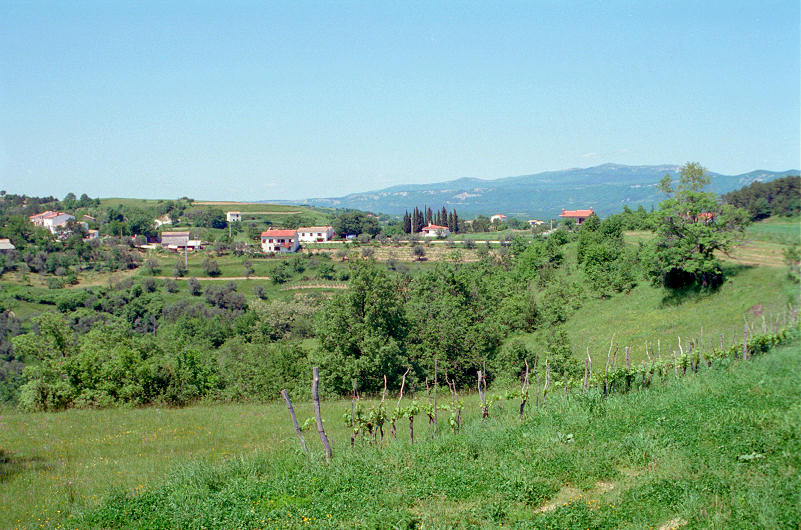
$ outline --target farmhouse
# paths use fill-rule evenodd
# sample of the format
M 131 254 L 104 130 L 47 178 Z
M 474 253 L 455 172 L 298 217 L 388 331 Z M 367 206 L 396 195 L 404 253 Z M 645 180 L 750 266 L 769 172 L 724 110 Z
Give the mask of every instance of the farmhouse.
M 94 229 L 90 229 L 86 231 L 88 232 L 84 238 L 85 242 L 86 241 L 94 239 L 99 239 L 99 231 Z
M 237 211 L 229 211 L 231 212 L 227 212 L 226 216 L 227 222 L 231 223 L 232 222 L 241 222 L 242 220 L 241 212 Z
M 182 250 L 187 248 L 188 246 L 190 234 L 188 231 L 166 231 L 161 233 L 161 246 L 166 249 L 173 250 Z
M 321 242 L 330 241 L 333 237 L 334 231 L 332 226 L 314 226 L 310 227 L 301 227 L 297 229 L 299 241 L 304 242 Z
M 593 208 L 591 207 L 590 209 L 576 210 L 566 210 L 563 208 L 560 217 L 567 219 L 574 219 L 579 227 L 583 222 L 585 220 L 593 214 Z
M 421 229 L 421 233 L 425 237 L 447 237 L 450 232 L 448 227 L 431 224 Z
M 299 249 L 298 230 L 293 230 L 271 229 L 261 233 L 261 247 L 264 252 L 274 252 L 285 253 L 294 252 Z
M 535 219 L 532 219 L 528 220 L 529 225 L 532 227 L 545 224 L 544 223 L 544 221 L 539 220 Z
M 70 220 L 75 220 L 75 217 L 66 213 L 51 211 L 47 211 L 35 215 L 29 216 L 29 220 L 36 226 L 44 227 L 49 229 L 51 233 L 55 233 L 57 229 L 65 229 Z
M 490 222 L 495 223 L 496 221 L 501 222 L 505 222 L 507 218 L 508 217 L 502 214 L 496 214 L 490 217 Z
M 0 239 L 0 252 L 7 252 L 13 250 L 15 250 L 15 246 L 12 244 L 8 238 L 2 238 L 4 239 Z
M 160 226 L 173 223 L 173 220 L 166 214 L 159 217 L 154 220 L 154 224 L 156 228 L 159 228 Z

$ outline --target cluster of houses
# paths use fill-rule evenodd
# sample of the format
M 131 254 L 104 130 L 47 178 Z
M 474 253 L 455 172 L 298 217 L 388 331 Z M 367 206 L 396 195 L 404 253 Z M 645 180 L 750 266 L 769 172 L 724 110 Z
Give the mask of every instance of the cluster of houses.
M 64 234 L 68 233 L 70 222 L 76 219 L 73 215 L 66 213 L 49 210 L 41 213 L 29 216 L 29 221 L 36 226 L 47 228 L 53 234 Z M 86 240 L 99 238 L 99 231 L 89 229 L 87 222 L 78 222 L 84 229 L 87 235 L 84 239 Z M 95 220 L 89 216 L 83 216 L 92 220 Z
M 74 221 L 76 219 L 73 215 L 61 212 L 53 211 L 48 210 L 44 212 L 30 216 L 29 217 L 29 221 L 36 226 L 47 228 L 51 233 L 55 233 L 59 230 L 63 230 L 67 228 L 70 221 Z M 88 224 L 84 223 L 83 224 L 88 228 Z
M 332 226 L 314 226 L 310 227 L 301 227 L 295 230 L 277 229 L 271 229 L 261 233 L 261 247 L 264 252 L 276 252 L 280 253 L 293 252 L 298 250 L 301 242 L 314 243 L 326 242 L 333 239 L 334 233 Z
M 270 229 L 261 233 L 261 250 L 267 253 L 287 253 L 296 252 L 302 243 L 318 243 L 330 241 L 334 236 L 333 226 L 318 226 L 302 227 L 295 229 Z M 191 239 L 189 231 L 166 231 L 161 233 L 160 246 L 164 249 L 177 252 L 202 250 L 204 244 L 201 240 Z M 65 233 L 69 228 L 69 223 L 76 220 L 74 215 L 50 210 L 29 217 L 30 223 L 49 229 L 51 233 Z M 429 238 L 443 238 L 450 234 L 449 227 L 429 224 L 421 229 L 421 236 Z M 589 210 L 563 210 L 559 217 L 575 220 L 578 226 L 594 212 L 591 207 Z M 241 211 L 228 211 L 225 216 L 228 222 L 241 222 L 242 218 Z M 87 222 L 80 222 L 88 234 L 86 239 L 95 239 L 100 236 L 98 230 L 89 230 Z M 14 250 L 14 245 L 7 239 L 0 239 L 0 251 Z M 166 215 L 155 221 L 156 227 L 173 222 Z M 490 218 L 492 222 L 506 220 L 506 215 L 496 214 Z M 544 224 L 543 222 L 532 218 L 529 222 L 531 227 Z

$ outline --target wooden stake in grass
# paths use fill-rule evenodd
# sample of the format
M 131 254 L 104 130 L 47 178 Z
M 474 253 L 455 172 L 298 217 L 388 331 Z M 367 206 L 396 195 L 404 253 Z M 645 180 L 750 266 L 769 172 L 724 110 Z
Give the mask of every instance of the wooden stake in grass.
M 478 388 L 480 400 L 482 408 L 482 419 L 488 418 L 488 409 L 486 399 L 486 378 L 480 369 L 478 372 Z
M 437 432 L 438 421 L 437 408 L 438 373 L 437 359 L 435 357 L 434 364 L 434 398 L 433 402 L 434 410 L 434 428 L 433 430 L 435 436 Z
M 543 405 L 545 405 L 547 397 L 547 391 L 549 383 L 549 380 L 550 368 L 548 360 L 546 358 L 545 367 L 545 381 L 543 391 Z
M 582 393 L 585 394 L 587 390 L 589 377 L 589 366 L 590 360 L 589 349 L 587 346 L 587 357 L 584 362 L 585 366 L 584 378 L 583 389 Z
M 403 396 L 404 389 L 406 377 L 411 368 L 407 368 L 402 377 L 402 385 L 401 383 L 399 398 L 395 409 L 399 409 Z M 393 414 L 392 425 L 392 429 L 393 437 L 397 440 L 396 422 L 395 418 L 395 414 Z
M 304 451 L 308 456 L 309 450 L 303 437 L 301 429 L 299 427 L 295 413 L 291 402 L 286 389 L 281 390 L 281 394 L 284 399 L 287 406 L 297 435 L 300 441 L 302 447 Z
M 529 366 L 527 360 L 525 360 L 525 371 L 522 382 L 521 389 L 520 421 L 522 420 L 524 415 L 524 410 L 527 400 L 528 396 L 529 380 Z
M 352 401 L 351 424 L 351 446 L 354 447 L 355 445 L 355 440 L 357 433 L 355 426 L 356 417 L 355 414 L 355 404 L 357 397 L 356 384 L 356 380 L 352 378 Z
M 329 462 L 332 456 L 332 452 L 329 441 L 324 429 L 321 415 L 318 389 L 319 385 L 319 369 L 315 366 L 313 370 L 312 395 L 314 406 L 315 415 L 318 432 L 326 454 L 326 461 Z

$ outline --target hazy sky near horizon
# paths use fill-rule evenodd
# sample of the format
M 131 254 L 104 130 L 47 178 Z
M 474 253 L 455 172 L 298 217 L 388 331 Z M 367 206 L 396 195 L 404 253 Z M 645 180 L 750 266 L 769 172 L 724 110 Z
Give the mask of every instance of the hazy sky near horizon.
M 69 191 L 97 196 L 255 200 L 336 196 L 398 184 L 434 182 L 463 177 L 495 178 L 605 163 L 644 164 L 700 162 L 713 171 L 731 174 L 757 169 L 783 170 L 801 167 L 801 15 L 798 1 L 540 2 L 244 2 L 240 1 L 38 2 L 7 0 L 0 4 L 0 188 L 16 193 L 62 196 Z

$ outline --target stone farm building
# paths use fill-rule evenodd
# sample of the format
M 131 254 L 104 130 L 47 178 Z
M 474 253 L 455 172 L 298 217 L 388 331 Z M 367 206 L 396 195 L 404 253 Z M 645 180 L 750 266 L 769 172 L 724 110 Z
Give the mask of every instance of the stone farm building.
M 261 233 L 261 247 L 264 252 L 269 252 L 288 253 L 297 251 L 299 246 L 298 230 L 271 229 Z
M 566 210 L 563 208 L 560 217 L 567 219 L 574 219 L 577 226 L 580 226 L 583 222 L 585 220 L 594 213 L 592 206 L 590 209 L 574 210 Z
M 166 231 L 161 233 L 161 246 L 166 249 L 173 250 L 182 250 L 188 247 L 190 235 L 189 231 Z
M 232 222 L 241 222 L 242 220 L 241 212 L 237 211 L 230 211 L 228 212 L 227 213 L 227 222 L 231 223 Z

